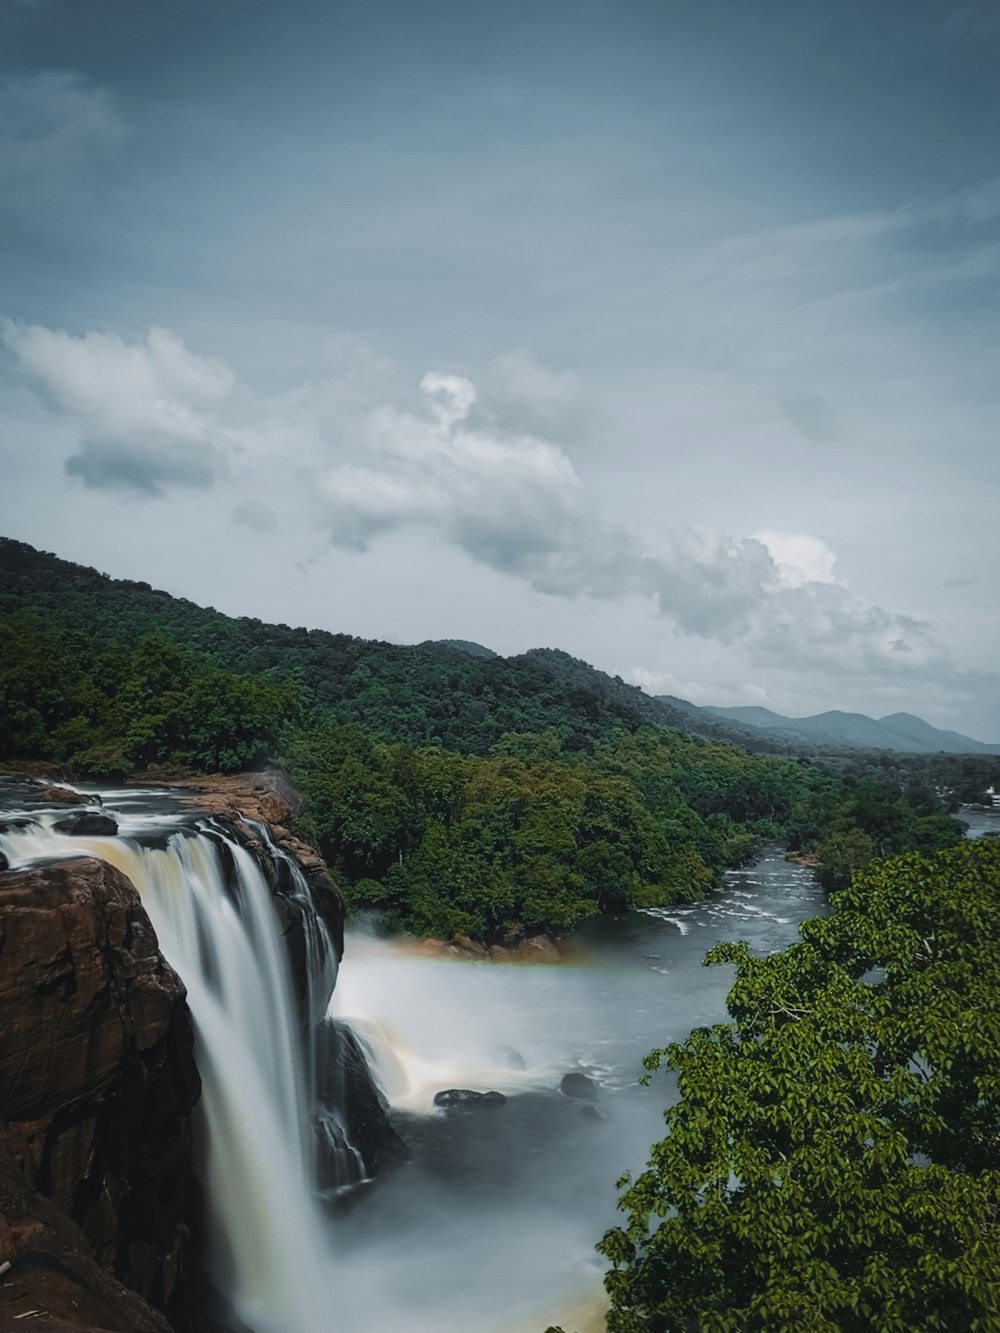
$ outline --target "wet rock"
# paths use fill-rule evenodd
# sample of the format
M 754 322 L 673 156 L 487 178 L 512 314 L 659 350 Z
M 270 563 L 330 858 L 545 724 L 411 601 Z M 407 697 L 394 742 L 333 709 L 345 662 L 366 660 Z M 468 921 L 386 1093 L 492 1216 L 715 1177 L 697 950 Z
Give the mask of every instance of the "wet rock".
M 503 963 L 508 963 L 514 961 L 517 956 L 516 951 L 500 945 L 493 945 L 488 950 L 488 956 L 491 961 Z
M 375 1083 L 363 1042 L 346 1023 L 332 1019 L 319 1026 L 315 1034 L 316 1095 L 319 1106 L 317 1129 L 319 1186 L 323 1190 L 354 1182 L 344 1179 L 344 1140 L 360 1154 L 367 1176 L 374 1175 L 405 1160 L 409 1154 L 406 1145 L 392 1124 L 386 1100 Z M 327 1108 L 342 1107 L 339 1117 L 332 1118 Z
M 40 784 L 34 787 L 31 794 L 33 801 L 49 804 L 82 805 L 102 803 L 100 797 L 92 796 L 63 787 L 45 784 Z
M 434 1097 L 434 1105 L 448 1109 L 484 1109 L 503 1105 L 507 1099 L 505 1095 L 497 1091 L 480 1092 L 467 1089 L 448 1089 L 436 1093 Z
M 473 940 L 469 936 L 462 934 L 456 934 L 453 939 L 453 945 L 464 953 L 474 957 L 484 958 L 488 955 L 485 947 Z
M 6 858 L 2 852 L 0 852 L 0 872 L 7 870 L 9 866 L 9 864 Z
M 57 820 L 53 827 L 59 832 L 75 836 L 116 836 L 118 832 L 117 822 L 110 816 L 102 812 L 89 810 Z
M 199 1215 L 199 1194 L 192 1171 L 190 1113 L 200 1092 L 184 986 L 159 952 L 154 932 L 134 887 L 115 867 L 93 858 L 73 858 L 6 874 L 0 884 L 0 1077 L 3 1098 L 0 1147 L 18 1167 L 26 1186 L 52 1202 L 80 1230 L 96 1264 L 160 1308 L 169 1309 L 190 1256 L 189 1227 Z
M 518 948 L 518 956 L 522 961 L 534 963 L 557 963 L 562 960 L 559 951 L 550 939 L 545 936 L 533 936 L 521 942 Z
M 560 1092 L 567 1097 L 592 1102 L 596 1100 L 598 1093 L 598 1085 L 589 1077 L 579 1072 L 574 1071 L 566 1074 L 562 1079 L 560 1085 Z
M 51 1201 L 30 1189 L 7 1151 L 0 1145 L 0 1252 L 9 1267 L 0 1282 L 0 1329 L 42 1328 L 48 1333 L 83 1333 L 84 1329 L 104 1333 L 171 1333 L 171 1326 L 161 1314 L 98 1265 L 79 1227 L 70 1222 Z M 43 1312 L 32 1318 L 31 1310 Z

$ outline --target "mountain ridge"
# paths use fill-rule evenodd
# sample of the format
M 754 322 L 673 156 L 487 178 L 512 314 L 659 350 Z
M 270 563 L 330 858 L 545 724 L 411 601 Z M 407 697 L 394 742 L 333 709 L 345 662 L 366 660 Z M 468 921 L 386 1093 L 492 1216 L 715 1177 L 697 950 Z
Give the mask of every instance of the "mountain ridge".
M 880 749 L 908 753 L 1000 754 L 1000 744 L 978 741 L 951 730 L 938 728 L 913 714 L 899 712 L 876 719 L 863 714 L 834 709 L 802 717 L 789 717 L 760 706 L 739 706 L 731 707 L 705 706 L 702 711 L 794 741 L 854 748 Z

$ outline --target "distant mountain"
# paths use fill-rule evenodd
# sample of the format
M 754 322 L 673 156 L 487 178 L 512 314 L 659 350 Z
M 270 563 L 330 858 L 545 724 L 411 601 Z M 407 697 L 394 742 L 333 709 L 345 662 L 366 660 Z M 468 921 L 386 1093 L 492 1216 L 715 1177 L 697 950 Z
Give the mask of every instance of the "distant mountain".
M 789 743 L 852 748 L 879 749 L 905 753 L 1000 754 L 1000 745 L 977 741 L 953 731 L 938 729 L 909 713 L 896 713 L 876 720 L 865 715 L 834 710 L 801 718 L 786 717 L 764 707 L 745 706 L 731 708 L 705 707 L 701 711 L 710 715 L 753 727 Z

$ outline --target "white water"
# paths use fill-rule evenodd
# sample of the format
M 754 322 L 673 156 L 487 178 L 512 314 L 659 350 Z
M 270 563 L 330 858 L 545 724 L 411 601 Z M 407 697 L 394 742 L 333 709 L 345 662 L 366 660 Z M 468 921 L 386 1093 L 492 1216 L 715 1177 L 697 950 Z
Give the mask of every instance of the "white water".
M 258 1333 L 326 1333 L 330 1328 L 330 1263 L 325 1232 L 312 1185 L 311 1093 L 303 1056 L 303 1036 L 295 1008 L 271 890 L 257 862 L 247 850 L 226 837 L 235 872 L 228 880 L 218 841 L 226 836 L 219 827 L 182 828 L 180 816 L 118 816 L 120 836 L 87 838 L 59 834 L 52 826 L 65 809 L 0 834 L 0 849 L 14 868 L 44 859 L 91 855 L 118 867 L 138 890 L 165 956 L 184 981 L 196 1032 L 196 1058 L 203 1085 L 200 1107 L 204 1181 L 214 1248 L 209 1260 L 216 1280 L 240 1317 Z M 133 835 L 154 825 L 167 838 L 161 847 L 144 846 Z M 321 969 L 336 966 L 329 939 L 314 942 Z

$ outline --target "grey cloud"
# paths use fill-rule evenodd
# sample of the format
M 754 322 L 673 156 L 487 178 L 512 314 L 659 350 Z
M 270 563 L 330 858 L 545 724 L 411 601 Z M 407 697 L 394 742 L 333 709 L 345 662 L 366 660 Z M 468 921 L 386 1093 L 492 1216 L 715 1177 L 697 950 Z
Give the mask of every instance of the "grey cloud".
M 78 452 L 65 461 L 64 467 L 67 474 L 81 479 L 86 486 L 96 489 L 110 489 L 152 498 L 162 496 L 169 487 L 206 488 L 214 484 L 219 463 L 211 451 L 202 446 L 182 443 L 160 443 L 154 448 L 109 442 L 84 441 Z
M 518 349 L 493 358 L 483 369 L 477 379 L 480 412 L 471 414 L 470 424 L 494 423 L 499 429 L 512 434 L 537 435 L 557 442 L 578 444 L 592 432 L 600 415 L 599 404 L 583 379 L 572 371 L 554 371 L 542 364 L 527 349 Z
M 82 74 L 59 70 L 47 70 L 34 73 L 0 75 L 0 207 L 11 209 L 49 199 L 59 194 L 87 166 L 116 149 L 125 139 L 125 128 L 110 91 L 93 84 Z
M 617 598 L 631 593 L 652 599 L 665 617 L 685 633 L 727 644 L 744 643 L 758 664 L 797 664 L 808 670 L 876 671 L 907 659 L 907 668 L 940 667 L 948 658 L 923 623 L 861 602 L 832 577 L 833 554 L 819 540 L 800 534 L 737 539 L 711 532 L 680 531 L 652 542 L 596 513 L 574 468 L 562 450 L 533 436 L 513 436 L 472 426 L 475 388 L 462 377 L 428 375 L 423 383 L 426 405 L 423 415 L 382 408 L 374 414 L 367 444 L 378 466 L 334 468 L 322 482 L 321 520 L 333 546 L 363 551 L 381 535 L 415 526 L 430 527 L 477 562 L 525 581 L 538 591 L 561 597 Z M 776 560 L 765 540 L 784 551 L 782 561 L 798 552 L 804 573 Z
M 81 478 L 88 487 L 112 489 L 137 496 L 158 497 L 173 487 L 209 487 L 223 470 L 240 436 L 224 421 L 236 380 L 222 363 L 190 353 L 181 339 L 163 329 L 151 329 L 145 340 L 130 344 L 114 335 L 91 331 L 79 337 L 57 330 L 6 321 L 0 324 L 0 338 L 25 376 L 55 411 L 80 425 L 83 444 L 64 464 L 67 474 Z

